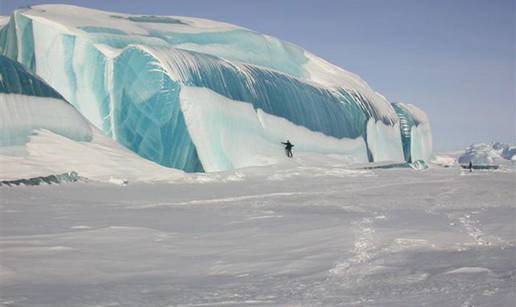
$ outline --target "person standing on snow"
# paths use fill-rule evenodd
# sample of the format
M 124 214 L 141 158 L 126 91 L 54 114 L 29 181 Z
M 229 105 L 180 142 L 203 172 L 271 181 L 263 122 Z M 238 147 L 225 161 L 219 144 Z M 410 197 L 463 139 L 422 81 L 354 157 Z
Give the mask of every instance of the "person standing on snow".
M 472 168 L 473 166 L 471 161 L 470 161 L 468 166 L 469 172 L 472 172 Z
M 288 140 L 285 142 L 281 142 L 281 144 L 285 145 L 285 150 L 287 157 L 291 158 L 293 157 L 292 148 L 295 146 Z

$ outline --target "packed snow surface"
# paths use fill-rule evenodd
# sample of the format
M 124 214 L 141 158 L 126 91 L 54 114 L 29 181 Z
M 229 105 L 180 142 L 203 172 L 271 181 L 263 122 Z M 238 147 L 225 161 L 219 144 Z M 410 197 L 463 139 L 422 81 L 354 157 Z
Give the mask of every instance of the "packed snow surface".
M 337 154 L 350 150 L 349 144 L 362 142 L 365 148 L 360 155 L 354 149 L 352 159 L 376 161 L 405 161 L 427 160 L 431 153 L 431 134 L 426 115 L 415 107 L 405 104 L 401 113 L 383 96 L 373 90 L 358 76 L 333 65 L 296 45 L 234 25 L 190 17 L 132 15 L 107 12 L 65 5 L 41 5 L 15 11 L 8 22 L 0 31 L 0 53 L 18 61 L 44 79 L 103 133 L 145 158 L 165 166 L 192 172 L 231 169 L 238 166 L 261 165 L 268 162 L 256 157 L 256 152 L 268 152 L 271 144 L 261 142 L 265 147 L 247 151 L 243 150 L 235 156 L 236 141 L 256 122 L 235 121 L 233 107 L 218 113 L 219 126 L 211 137 L 220 138 L 216 133 L 223 130 L 231 133 L 219 147 L 198 146 L 199 129 L 210 132 L 201 122 L 193 123 L 184 117 L 183 103 L 204 105 L 191 88 L 207 89 L 227 99 L 235 109 L 253 109 L 256 114 L 244 116 L 250 120 L 265 114 L 283 120 L 284 126 L 300 128 L 274 132 L 276 138 L 284 140 L 295 137 L 304 141 L 295 151 L 306 153 L 323 148 Z M 205 113 L 201 108 L 191 107 L 188 117 L 203 118 Z M 400 126 L 400 117 L 408 119 Z M 255 140 L 264 136 L 259 134 L 252 136 Z M 223 151 L 225 162 L 220 164 Z M 333 144 L 347 144 L 341 148 Z
M 188 174 L 172 183 L 124 183 L 122 179 L 112 183 L 85 182 L 29 187 L 0 187 L 0 304 L 7 306 L 320 306 L 513 306 L 516 299 L 515 168 L 502 168 L 496 171 L 464 171 L 457 167 L 444 168 L 433 165 L 428 169 L 419 171 L 408 168 L 375 169 L 349 168 L 342 157 L 312 154 L 273 165 L 206 174 Z

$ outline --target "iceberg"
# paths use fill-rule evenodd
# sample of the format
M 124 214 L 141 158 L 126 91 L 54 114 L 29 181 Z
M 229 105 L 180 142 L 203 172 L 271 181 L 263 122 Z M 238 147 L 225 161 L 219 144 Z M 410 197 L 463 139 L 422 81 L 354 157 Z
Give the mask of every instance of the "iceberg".
M 507 160 L 515 161 L 516 159 L 516 144 L 507 144 L 499 142 L 495 142 L 492 146 L 495 151 L 503 158 Z
M 466 148 L 463 154 L 458 157 L 458 163 L 463 165 L 467 165 L 471 162 L 475 166 L 496 165 L 504 162 L 504 160 L 515 161 L 516 159 L 516 145 L 512 144 L 506 144 L 498 142 L 489 144 L 483 143 L 478 143 L 472 144 Z
M 282 150 L 278 140 L 292 139 L 297 153 L 321 153 L 342 154 L 357 162 L 408 161 L 427 160 L 431 154 L 431 135 L 428 120 L 422 111 L 411 105 L 393 105 L 384 97 L 370 88 L 360 77 L 331 64 L 298 46 L 239 26 L 192 17 L 142 16 L 107 12 L 66 5 L 41 5 L 15 11 L 0 31 L 0 53 L 19 62 L 44 80 L 102 132 L 142 157 L 165 166 L 190 172 L 221 171 L 245 166 L 269 164 L 281 158 Z
M 0 54 L 0 184 L 9 186 L 18 184 L 33 185 L 43 183 L 53 183 L 74 182 L 81 178 L 106 181 L 112 176 L 123 176 L 135 181 L 170 180 L 184 177 L 182 172 L 166 168 L 141 158 L 105 136 L 71 105 L 44 81 L 29 72 L 20 64 Z

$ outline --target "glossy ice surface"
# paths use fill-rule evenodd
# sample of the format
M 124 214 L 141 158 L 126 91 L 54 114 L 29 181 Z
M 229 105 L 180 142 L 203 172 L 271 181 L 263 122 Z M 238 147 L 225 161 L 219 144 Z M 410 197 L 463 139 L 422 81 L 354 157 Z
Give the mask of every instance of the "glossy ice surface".
M 165 166 L 191 171 L 231 169 L 237 165 L 253 165 L 264 148 L 254 147 L 256 151 L 247 151 L 244 156 L 234 156 L 228 153 L 235 144 L 219 142 L 201 152 L 195 138 L 219 138 L 218 131 L 208 136 L 193 135 L 200 132 L 185 117 L 182 108 L 184 99 L 197 105 L 196 96 L 188 97 L 192 92 L 184 87 L 206 88 L 213 93 L 205 95 L 221 95 L 233 103 L 250 105 L 255 110 L 254 121 L 260 112 L 285 120 L 298 127 L 298 144 L 309 138 L 311 143 L 296 149 L 305 152 L 321 152 L 321 145 L 318 138 L 304 137 L 300 131 L 307 130 L 348 143 L 364 142 L 362 150 L 349 156 L 355 160 L 386 161 L 402 161 L 408 144 L 402 145 L 398 114 L 385 98 L 371 89 L 364 81 L 354 74 L 328 63 L 298 46 L 248 29 L 219 22 L 187 17 L 141 16 L 112 13 L 65 5 L 42 5 L 16 11 L 0 31 L 0 52 L 19 62 L 45 80 L 97 127 L 120 143 L 143 157 Z M 429 128 L 424 131 L 409 125 L 408 130 L 412 131 L 412 150 L 423 159 L 429 158 L 431 147 L 417 145 L 431 143 Z M 248 117 L 230 125 L 224 114 L 220 112 L 218 120 L 229 131 L 247 130 L 253 124 Z M 225 166 L 208 164 L 199 157 L 213 155 L 215 159 L 228 161 Z M 248 136 L 248 142 L 241 145 L 261 143 L 261 134 Z M 197 114 L 189 114 L 195 118 L 206 118 L 205 110 L 196 107 Z M 292 137 L 285 133 L 277 136 L 284 140 Z M 269 131 L 278 127 L 261 127 Z M 350 152 L 349 147 L 340 150 Z M 202 133 L 211 133 L 205 128 Z

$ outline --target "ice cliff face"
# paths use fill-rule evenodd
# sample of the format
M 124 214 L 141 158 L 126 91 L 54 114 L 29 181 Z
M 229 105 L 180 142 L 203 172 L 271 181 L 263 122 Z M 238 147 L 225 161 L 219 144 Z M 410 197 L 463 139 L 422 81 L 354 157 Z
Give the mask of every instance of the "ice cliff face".
M 0 31 L 0 53 L 18 61 L 43 78 L 104 133 L 140 155 L 165 166 L 191 171 L 215 171 L 247 166 L 266 164 L 282 156 L 279 141 L 289 138 L 296 146 L 296 152 L 339 153 L 348 155 L 352 161 L 393 161 L 427 159 L 431 151 L 430 129 L 425 114 L 412 106 L 393 106 L 357 76 L 341 69 L 292 44 L 243 28 L 219 22 L 183 17 L 139 16 L 105 12 L 65 5 L 44 5 L 16 11 Z M 400 128 L 400 118 L 405 120 Z
M 81 176 L 96 180 L 107 181 L 113 176 L 121 176 L 132 181 L 139 180 L 168 180 L 181 177 L 182 172 L 162 167 L 139 157 L 105 136 L 88 122 L 80 113 L 44 81 L 29 72 L 20 64 L 0 54 L 0 181 L 21 180 L 37 177 L 59 178 L 58 174 L 76 172 Z
M 422 110 L 411 104 L 399 103 L 393 103 L 392 105 L 400 120 L 400 131 L 403 148 L 403 154 L 406 161 L 413 162 L 420 160 L 428 161 L 432 152 L 432 144 L 430 124 L 426 115 Z

